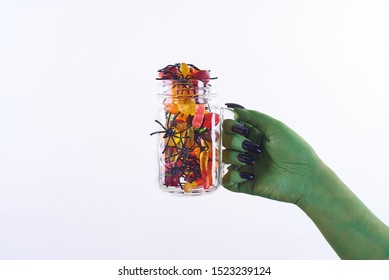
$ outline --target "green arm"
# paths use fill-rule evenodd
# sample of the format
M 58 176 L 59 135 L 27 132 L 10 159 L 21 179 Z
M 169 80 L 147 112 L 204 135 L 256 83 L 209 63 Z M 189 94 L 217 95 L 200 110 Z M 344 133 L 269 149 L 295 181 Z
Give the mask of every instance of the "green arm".
M 331 246 L 341 259 L 389 259 L 389 228 L 374 215 L 358 198 L 337 176 L 334 172 L 325 166 L 323 170 L 312 183 L 315 190 L 316 191 L 299 200 L 297 204 L 311 219 L 316 225 Z

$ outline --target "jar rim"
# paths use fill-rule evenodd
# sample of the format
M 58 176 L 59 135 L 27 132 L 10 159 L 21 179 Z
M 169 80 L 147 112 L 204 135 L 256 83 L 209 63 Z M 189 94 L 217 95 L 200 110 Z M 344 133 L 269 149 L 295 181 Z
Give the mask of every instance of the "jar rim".
M 209 81 L 205 81 L 198 79 L 194 79 L 194 78 L 189 80 L 185 79 L 180 80 L 174 79 L 156 78 L 156 81 L 162 84 L 170 84 L 185 85 L 198 86 L 199 84 L 205 86 L 209 86 L 213 85 L 209 83 L 212 81 L 213 82 L 217 80 L 217 76 L 216 78 L 210 78 Z
M 157 93 L 157 96 L 166 98 L 168 97 L 178 99 L 190 99 L 200 97 L 204 97 L 209 98 L 216 97 L 216 93 L 197 94 L 182 94 L 176 95 L 178 94 L 162 93 Z

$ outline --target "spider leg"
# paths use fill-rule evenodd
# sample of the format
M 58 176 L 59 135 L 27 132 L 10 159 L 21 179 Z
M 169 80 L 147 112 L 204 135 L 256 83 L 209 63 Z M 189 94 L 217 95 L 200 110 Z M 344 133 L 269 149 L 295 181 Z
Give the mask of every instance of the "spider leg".
M 169 112 L 169 113 L 166 118 L 167 118 L 168 123 L 167 121 L 168 124 L 167 127 L 169 127 L 171 115 L 171 112 Z
M 168 160 L 168 162 L 170 166 L 170 168 L 173 168 L 172 164 L 170 160 Z
M 176 149 L 177 149 L 177 144 L 174 139 L 174 137 L 170 137 L 174 144 Z
M 160 126 L 166 130 L 168 130 L 160 121 L 156 120 L 154 121 L 160 125 Z
M 168 146 L 169 145 L 165 145 L 164 150 L 163 148 L 162 154 L 164 154 Z
M 208 142 L 203 139 L 207 150 L 209 149 L 209 147 L 207 143 Z
M 173 118 L 172 123 L 173 125 L 175 121 L 181 112 L 179 111 Z M 170 112 L 170 114 L 171 114 L 171 113 Z
M 200 69 L 194 65 L 192 64 L 186 64 L 189 66 L 195 69 L 195 70 L 199 70 L 200 72 Z
M 176 65 L 179 72 L 180 73 L 182 73 L 180 67 L 181 67 L 181 63 L 177 63 L 177 65 Z
M 168 65 L 163 68 L 157 71 L 160 72 L 164 71 L 168 68 L 172 68 L 176 66 L 177 65 Z
M 151 135 L 149 136 L 159 133 L 165 133 L 165 131 L 157 131 L 149 134 Z
M 176 133 L 181 133 L 187 131 L 190 127 L 191 129 L 191 125 L 186 128 Z
M 178 180 L 179 185 L 181 189 L 183 189 L 182 182 L 181 184 L 180 180 Z

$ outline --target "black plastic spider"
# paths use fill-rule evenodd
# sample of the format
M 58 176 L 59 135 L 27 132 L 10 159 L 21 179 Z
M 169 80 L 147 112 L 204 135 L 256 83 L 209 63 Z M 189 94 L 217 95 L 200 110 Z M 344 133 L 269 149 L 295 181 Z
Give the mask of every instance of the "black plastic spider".
M 195 143 L 192 147 L 188 147 L 187 145 L 187 141 L 183 142 L 182 141 L 181 147 L 177 146 L 175 148 L 175 153 L 171 153 L 173 154 L 169 155 L 169 158 L 172 158 L 177 157 L 177 159 L 182 161 L 185 162 L 186 160 L 190 155 L 196 147 Z
M 175 140 L 175 138 L 179 138 L 180 142 L 183 138 L 188 138 L 188 136 L 181 136 L 181 132 L 182 133 L 189 129 L 189 126 L 186 128 L 180 131 L 176 131 L 175 127 L 174 129 L 176 118 L 182 113 L 178 112 L 173 118 L 170 122 L 170 119 L 172 114 L 170 112 L 167 118 L 168 122 L 166 127 L 160 122 L 157 120 L 155 120 L 164 130 L 151 133 L 149 134 L 152 135 L 160 133 L 164 133 L 163 138 L 167 138 L 166 144 L 163 151 L 162 150 L 162 154 L 164 154 L 169 143 L 171 140 L 173 143 L 175 148 L 177 148 L 177 144 Z
M 186 182 L 192 182 L 201 177 L 201 172 L 199 159 L 194 155 L 189 154 L 184 159 L 179 156 L 179 158 L 172 162 L 169 157 L 165 161 L 165 170 L 164 172 L 165 180 L 164 184 L 167 186 L 179 186 L 183 189 L 183 184 L 180 179 L 182 179 Z
M 181 181 L 180 183 L 180 178 L 184 175 L 185 171 L 185 166 L 180 161 L 176 161 L 172 163 L 168 158 L 165 162 L 165 180 L 164 184 L 167 186 L 179 186 L 183 189 Z
M 187 182 L 192 182 L 199 178 L 201 178 L 201 172 L 199 158 L 193 155 L 189 155 L 186 159 L 184 167 L 185 167 L 185 171 L 183 175 L 182 175 Z
M 182 73 L 180 69 L 181 63 L 177 63 L 173 65 L 168 65 L 165 67 L 157 71 L 163 73 L 164 76 L 168 76 L 165 78 L 157 78 L 157 80 L 160 80 L 169 79 L 185 81 L 191 77 L 191 75 L 186 75 L 188 76 L 183 77 Z M 199 68 L 192 64 L 186 64 L 189 66 L 193 68 L 198 71 L 202 71 Z M 173 69 L 176 69 L 176 71 L 173 71 Z M 170 74 L 171 76 L 171 77 L 169 76 Z

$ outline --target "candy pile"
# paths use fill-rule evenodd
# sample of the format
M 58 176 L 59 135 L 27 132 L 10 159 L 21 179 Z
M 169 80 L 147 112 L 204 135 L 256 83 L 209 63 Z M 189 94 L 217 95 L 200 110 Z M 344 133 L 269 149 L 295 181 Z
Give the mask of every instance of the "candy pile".
M 220 129 L 220 115 L 215 112 L 212 112 L 207 100 L 207 94 L 210 87 L 209 81 L 215 78 L 210 77 L 209 71 L 200 69 L 191 64 L 180 63 L 173 65 L 169 65 L 158 71 L 158 80 L 162 81 L 164 89 L 164 118 L 161 122 L 156 120 L 163 130 L 150 133 L 160 135 L 160 144 L 161 184 L 168 188 L 180 188 L 185 192 L 193 192 L 210 191 L 217 181 L 219 169 Z

